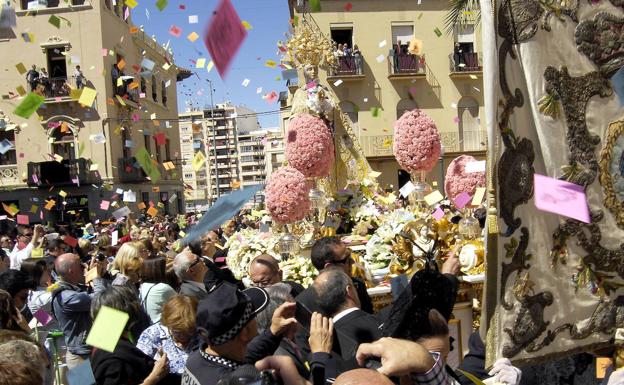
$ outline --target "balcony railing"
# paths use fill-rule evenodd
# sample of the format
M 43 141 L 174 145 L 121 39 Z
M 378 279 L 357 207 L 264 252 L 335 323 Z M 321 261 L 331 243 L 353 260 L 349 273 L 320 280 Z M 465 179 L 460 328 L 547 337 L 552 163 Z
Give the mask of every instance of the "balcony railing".
M 394 54 L 391 56 L 392 62 L 392 73 L 396 75 L 405 74 L 426 74 L 425 55 L 399 54 Z
M 71 89 L 76 89 L 76 80 L 74 76 L 69 77 L 43 78 L 40 77 L 35 83 L 35 87 L 41 91 L 46 99 L 61 98 L 66 98 L 70 96 Z M 33 85 L 27 84 L 28 88 L 31 89 Z
M 19 177 L 18 169 L 17 165 L 0 165 L 0 186 L 9 186 L 16 185 L 22 183 Z
M 453 74 L 453 72 L 482 72 L 482 64 L 480 55 L 476 52 L 463 52 L 461 53 L 455 53 L 449 55 L 450 65 L 450 70 Z
M 363 57 L 360 55 L 356 56 L 346 56 L 338 57 L 338 63 L 337 67 L 330 70 L 330 76 L 340 77 L 345 76 L 354 76 L 363 75 Z

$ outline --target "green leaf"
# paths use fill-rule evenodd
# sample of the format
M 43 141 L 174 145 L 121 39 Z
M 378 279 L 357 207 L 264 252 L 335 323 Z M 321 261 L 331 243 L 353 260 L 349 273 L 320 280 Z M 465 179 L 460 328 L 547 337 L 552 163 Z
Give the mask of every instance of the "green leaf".
M 485 385 L 483 382 L 473 375 L 467 372 L 460 369 L 454 369 L 457 371 L 461 373 L 465 376 L 476 385 Z

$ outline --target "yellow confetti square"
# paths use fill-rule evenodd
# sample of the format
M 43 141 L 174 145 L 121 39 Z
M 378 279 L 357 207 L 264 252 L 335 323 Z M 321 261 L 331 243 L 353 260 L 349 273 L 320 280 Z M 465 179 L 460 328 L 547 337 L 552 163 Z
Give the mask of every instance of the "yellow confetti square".
M 187 37 L 188 40 L 192 42 L 195 42 L 199 37 L 199 35 L 195 32 L 191 32 Z
M 135 0 L 125 0 L 125 4 L 132 9 L 136 7 L 138 4 L 139 3 Z
M 241 23 L 243 27 L 247 30 L 250 30 L 254 28 L 252 27 L 249 22 L 243 20 Z
M 271 60 L 268 60 L 265 62 L 265 66 L 269 67 L 270 68 L 274 68 L 278 65 L 277 64 L 275 61 Z
M 64 198 L 66 198 L 67 194 L 64 190 L 61 190 L 58 195 L 59 195 Z
M 207 72 L 210 72 L 214 66 L 214 62 L 212 60 L 208 63 L 207 68 Z

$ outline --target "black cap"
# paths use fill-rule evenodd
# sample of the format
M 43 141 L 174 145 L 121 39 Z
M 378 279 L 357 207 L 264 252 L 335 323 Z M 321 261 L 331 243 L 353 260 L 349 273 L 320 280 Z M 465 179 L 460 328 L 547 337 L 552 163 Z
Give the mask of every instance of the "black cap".
M 262 288 L 253 287 L 241 291 L 234 285 L 227 282 L 223 282 L 210 291 L 207 297 L 198 302 L 196 325 L 199 331 L 207 340 L 210 345 L 221 345 L 235 338 L 245 326 L 251 320 L 268 305 L 269 296 Z

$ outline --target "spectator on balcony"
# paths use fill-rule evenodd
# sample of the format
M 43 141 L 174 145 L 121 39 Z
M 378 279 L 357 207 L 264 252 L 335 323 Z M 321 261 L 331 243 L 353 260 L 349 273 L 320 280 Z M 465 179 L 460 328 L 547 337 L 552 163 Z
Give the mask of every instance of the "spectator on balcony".
M 358 45 L 356 44 L 353 49 L 353 56 L 355 61 L 356 69 L 356 73 L 359 75 L 363 74 L 362 73 L 363 59 L 361 51 L 359 49 Z
M 344 57 L 345 56 L 347 57 L 352 56 L 352 51 L 349 47 L 347 43 L 346 42 L 343 46 Z
M 462 70 L 461 69 L 461 65 L 463 62 L 463 50 L 459 42 L 456 42 L 454 46 L 454 52 L 453 56 L 454 60 L 454 66 L 456 71 Z
M 337 57 L 343 57 L 345 56 L 344 47 L 343 49 L 343 44 L 338 44 L 337 50 L 336 53 Z
M 40 75 L 36 68 L 37 67 L 33 64 L 31 69 L 28 71 L 26 75 L 26 79 L 30 86 L 31 90 L 31 91 L 35 91 L 37 87 L 38 81 Z
M 82 89 L 84 86 L 85 79 L 80 67 L 80 65 L 76 65 L 75 72 L 74 70 L 74 75 L 76 82 L 76 88 L 78 89 Z

